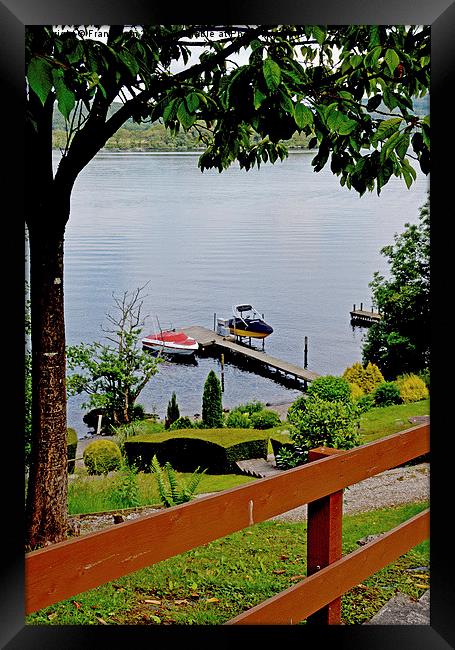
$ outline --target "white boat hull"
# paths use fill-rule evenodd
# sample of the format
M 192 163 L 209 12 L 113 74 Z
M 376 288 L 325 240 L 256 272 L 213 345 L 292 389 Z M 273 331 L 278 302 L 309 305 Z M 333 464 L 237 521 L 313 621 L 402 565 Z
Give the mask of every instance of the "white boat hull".
M 187 345 L 181 345 L 170 343 L 163 343 L 163 341 L 147 339 L 142 340 L 143 347 L 152 350 L 156 352 L 160 352 L 165 354 L 169 354 L 183 356 L 194 354 L 198 347 L 198 343 L 191 344 Z

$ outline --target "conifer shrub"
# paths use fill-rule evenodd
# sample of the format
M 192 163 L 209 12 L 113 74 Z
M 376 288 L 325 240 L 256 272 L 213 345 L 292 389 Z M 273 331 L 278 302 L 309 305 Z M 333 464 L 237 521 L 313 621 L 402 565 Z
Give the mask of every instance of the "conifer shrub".
M 370 362 L 364 368 L 360 362 L 356 362 L 345 370 L 342 376 L 345 379 L 351 384 L 358 386 L 362 390 L 364 394 L 372 393 L 380 383 L 384 382 L 384 378 L 378 366 Z
M 361 387 L 357 384 L 353 383 L 349 383 L 351 394 L 351 398 L 353 401 L 357 401 L 364 396 L 365 396 L 365 393 Z
M 401 403 L 402 402 L 399 389 L 397 383 L 393 381 L 390 381 L 381 383 L 374 391 L 373 395 L 375 406 L 383 407 Z
M 122 464 L 122 456 L 119 446 L 111 440 L 96 440 L 87 445 L 83 453 L 84 464 L 87 468 L 89 475 L 97 475 L 106 474 L 111 471 L 119 469 Z
M 168 403 L 166 416 L 165 421 L 165 429 L 170 428 L 173 423 L 179 419 L 180 415 L 179 407 L 177 401 L 175 392 L 173 392 L 171 398 Z
M 346 378 L 330 375 L 318 377 L 318 378 L 312 381 L 307 391 L 308 398 L 316 396 L 326 401 L 341 401 L 347 403 L 351 403 L 351 388 Z
M 258 429 L 262 430 L 271 428 L 281 423 L 281 421 L 278 414 L 272 410 L 268 409 L 263 409 L 252 414 L 250 418 L 251 422 L 251 425 L 254 429 Z
M 214 371 L 211 369 L 207 377 L 204 387 L 202 402 L 202 422 L 209 428 L 219 428 L 223 426 L 222 394 L 220 381 Z
M 68 474 L 73 474 L 75 469 L 75 462 L 78 440 L 77 433 L 74 428 L 67 428 L 67 439 L 68 461 Z
M 428 399 L 429 395 L 429 392 L 424 380 L 416 374 L 404 374 L 396 378 L 397 384 L 401 398 L 404 403 L 416 402 L 424 399 Z

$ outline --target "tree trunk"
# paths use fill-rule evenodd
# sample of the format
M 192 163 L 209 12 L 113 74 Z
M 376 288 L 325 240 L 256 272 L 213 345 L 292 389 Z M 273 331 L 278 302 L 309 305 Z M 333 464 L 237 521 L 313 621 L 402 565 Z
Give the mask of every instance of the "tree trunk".
M 54 219 L 46 228 L 45 217 L 34 219 L 35 227 L 29 228 L 30 256 L 32 353 L 32 447 L 26 509 L 26 544 L 29 549 L 64 540 L 67 533 L 67 442 L 65 338 L 63 288 L 63 264 L 64 226 L 56 226 Z

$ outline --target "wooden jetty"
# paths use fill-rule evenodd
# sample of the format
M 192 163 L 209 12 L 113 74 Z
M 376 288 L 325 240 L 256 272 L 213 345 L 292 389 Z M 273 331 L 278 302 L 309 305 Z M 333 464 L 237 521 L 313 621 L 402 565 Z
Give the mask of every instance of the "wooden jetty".
M 370 311 L 363 309 L 363 303 L 360 303 L 360 309 L 356 309 L 356 304 L 353 305 L 353 309 L 350 313 L 351 319 L 351 323 L 359 325 L 368 326 L 378 322 L 382 319 L 381 314 L 373 311 L 373 307 Z
M 245 359 L 251 360 L 261 365 L 268 367 L 302 381 L 307 382 L 314 380 L 321 375 L 314 372 L 285 361 L 270 356 L 259 350 L 240 344 L 235 341 L 235 337 L 229 336 L 221 336 L 214 331 L 201 326 L 195 325 L 181 328 L 183 332 L 197 341 L 203 350 L 211 347 L 218 348 L 222 352 L 226 351 L 232 354 L 240 355 Z

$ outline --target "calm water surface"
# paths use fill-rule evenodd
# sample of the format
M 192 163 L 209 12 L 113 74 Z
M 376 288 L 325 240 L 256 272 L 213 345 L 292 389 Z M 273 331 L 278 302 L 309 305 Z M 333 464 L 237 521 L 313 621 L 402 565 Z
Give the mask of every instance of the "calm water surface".
M 162 325 L 184 326 L 194 324 L 212 327 L 214 311 L 221 317 L 230 317 L 233 303 L 251 302 L 275 329 L 266 342 L 266 352 L 302 366 L 304 336 L 309 338 L 308 368 L 322 374 L 338 374 L 360 359 L 364 329 L 351 327 L 349 316 L 353 303 L 371 308 L 370 282 L 375 270 L 387 273 L 386 259 L 379 252 L 407 222 L 416 223 L 427 194 L 428 180 L 421 173 L 409 191 L 401 180 L 393 178 L 381 193 L 362 196 L 343 188 L 328 169 L 316 174 L 311 165 L 312 153 L 294 153 L 285 161 L 245 172 L 235 165 L 221 174 L 216 171 L 199 172 L 196 154 L 100 153 L 79 176 L 73 192 L 71 214 L 66 233 L 65 258 L 65 307 L 68 345 L 104 339 L 101 327 L 113 305 L 112 293 L 118 295 L 149 283 L 143 310 L 149 317 L 144 335 L 156 329 L 157 316 Z M 200 412 L 203 386 L 209 370 L 221 371 L 218 360 L 202 357 L 195 366 L 165 362 L 138 399 L 148 411 L 154 409 L 163 417 L 174 389 L 182 415 Z M 255 399 L 266 402 L 293 400 L 301 392 L 226 363 L 224 407 Z M 85 396 L 69 399 L 68 420 L 81 437 L 87 433 L 80 406 Z

